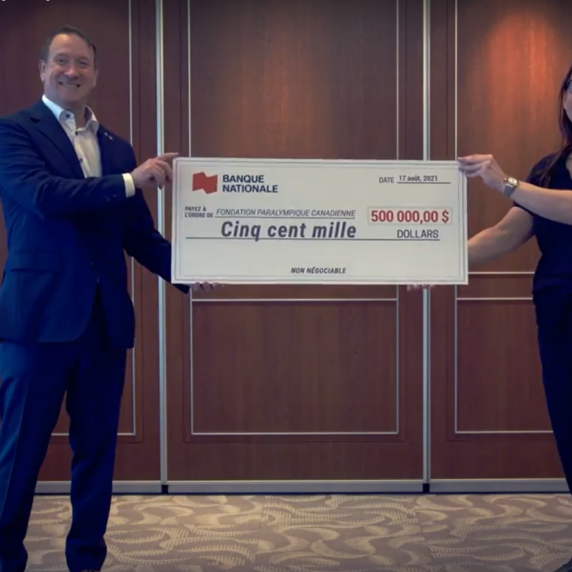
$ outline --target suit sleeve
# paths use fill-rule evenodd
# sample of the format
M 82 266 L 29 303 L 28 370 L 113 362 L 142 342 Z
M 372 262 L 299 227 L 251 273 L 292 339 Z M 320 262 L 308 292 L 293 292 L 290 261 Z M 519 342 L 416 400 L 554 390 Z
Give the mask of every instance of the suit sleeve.
M 10 198 L 23 207 L 45 217 L 70 215 L 89 212 L 125 202 L 127 198 L 124 179 L 121 174 L 95 178 L 75 179 L 53 176 L 48 170 L 43 159 L 35 148 L 28 135 L 17 123 L 5 119 L 0 121 L 0 187 Z
M 125 207 L 125 214 L 123 240 L 125 251 L 151 272 L 161 277 L 167 282 L 171 283 L 171 271 L 172 249 L 171 244 L 157 231 L 151 213 L 142 193 L 138 188 L 133 198 Z M 183 285 L 173 285 L 184 293 L 189 293 L 190 288 Z M 135 157 L 131 149 L 133 165 L 135 163 Z

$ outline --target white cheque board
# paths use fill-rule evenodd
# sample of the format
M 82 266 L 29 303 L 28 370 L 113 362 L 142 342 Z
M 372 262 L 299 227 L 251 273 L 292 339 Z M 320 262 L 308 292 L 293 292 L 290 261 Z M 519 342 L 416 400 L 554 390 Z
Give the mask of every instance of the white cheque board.
M 466 193 L 466 179 L 454 161 L 383 161 L 177 158 L 174 163 L 172 237 L 173 247 L 172 282 L 187 284 L 204 281 L 237 284 L 466 284 L 468 279 Z

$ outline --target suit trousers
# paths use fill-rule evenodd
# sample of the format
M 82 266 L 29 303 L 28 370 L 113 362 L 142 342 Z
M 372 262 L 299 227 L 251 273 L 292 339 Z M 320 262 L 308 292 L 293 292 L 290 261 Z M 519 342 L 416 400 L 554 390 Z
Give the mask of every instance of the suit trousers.
M 66 541 L 66 561 L 71 572 L 89 569 L 100 570 L 108 553 L 104 539 L 110 509 L 120 406 L 125 377 L 126 349 L 113 346 L 107 334 L 102 304 L 97 294 L 88 327 L 80 339 L 71 343 L 33 344 L 8 341 L 0 342 L 0 486 L 0 571 L 5 572 L 24 572 L 29 555 L 24 546 L 38 477 L 52 433 L 59 416 L 64 398 L 70 420 L 69 439 L 72 451 L 71 482 L 72 523 Z
M 569 490 L 572 491 L 572 293 L 554 291 L 550 290 L 535 296 L 536 315 L 539 350 L 542 367 L 543 384 L 546 397 L 548 410 L 560 460 Z

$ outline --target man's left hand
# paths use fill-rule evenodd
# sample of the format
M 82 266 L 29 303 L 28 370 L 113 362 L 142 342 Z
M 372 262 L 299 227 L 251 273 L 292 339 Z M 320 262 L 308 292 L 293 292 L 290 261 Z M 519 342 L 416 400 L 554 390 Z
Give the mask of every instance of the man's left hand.
M 204 282 L 200 283 L 195 283 L 190 285 L 190 287 L 193 292 L 202 291 L 211 291 L 219 288 L 223 286 L 222 285 L 218 283 L 213 283 Z
M 505 185 L 504 180 L 506 176 L 492 155 L 476 154 L 458 158 L 460 169 L 468 178 L 481 177 L 484 183 L 491 188 L 502 193 Z

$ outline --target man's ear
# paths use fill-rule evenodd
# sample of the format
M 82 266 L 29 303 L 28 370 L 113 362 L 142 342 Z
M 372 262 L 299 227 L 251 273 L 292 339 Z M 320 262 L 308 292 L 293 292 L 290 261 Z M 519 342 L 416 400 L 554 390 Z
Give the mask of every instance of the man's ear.
M 42 82 L 45 80 L 46 64 L 47 63 L 42 60 L 41 59 L 38 63 L 38 67 L 40 75 L 40 76 Z

